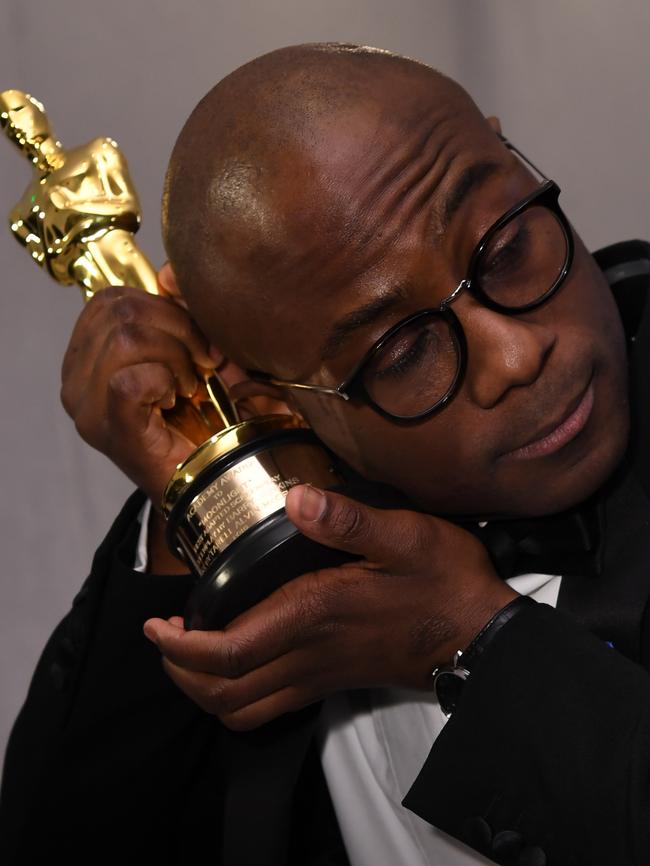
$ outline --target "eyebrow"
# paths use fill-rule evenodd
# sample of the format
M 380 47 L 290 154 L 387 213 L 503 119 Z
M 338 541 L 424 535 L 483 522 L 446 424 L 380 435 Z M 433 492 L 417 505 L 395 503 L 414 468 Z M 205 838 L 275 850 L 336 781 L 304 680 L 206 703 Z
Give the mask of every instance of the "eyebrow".
M 323 347 L 321 355 L 323 360 L 329 360 L 337 353 L 341 343 L 357 330 L 372 324 L 409 296 L 409 286 L 405 283 L 393 285 L 386 293 L 372 299 L 346 315 L 336 323 L 329 333 Z
M 329 333 L 321 353 L 322 360 L 331 360 L 337 353 L 342 343 L 355 332 L 375 322 L 402 301 L 408 298 L 409 288 L 407 282 L 393 286 L 388 292 L 372 299 L 346 315 L 335 324 Z M 438 231 L 442 234 L 447 230 L 452 219 L 470 193 L 501 170 L 502 166 L 498 162 L 486 161 L 467 166 L 460 174 L 440 207 L 436 209 L 435 217 Z
M 467 166 L 459 175 L 443 202 L 435 211 L 438 224 L 436 228 L 440 234 L 446 232 L 453 217 L 460 208 L 470 194 L 503 169 L 502 165 L 493 161 L 484 161 Z

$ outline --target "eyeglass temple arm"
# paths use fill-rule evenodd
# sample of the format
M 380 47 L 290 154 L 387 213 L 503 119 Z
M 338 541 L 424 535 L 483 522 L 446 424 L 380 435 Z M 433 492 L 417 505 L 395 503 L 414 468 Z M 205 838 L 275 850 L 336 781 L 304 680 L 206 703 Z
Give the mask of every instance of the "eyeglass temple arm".
M 498 137 L 507 148 L 517 154 L 519 158 L 535 171 L 543 180 L 547 181 L 549 178 L 504 135 L 500 133 L 497 133 Z
M 351 397 L 345 392 L 335 388 L 329 388 L 325 386 L 312 385 L 292 382 L 285 380 L 276 379 L 260 371 L 247 370 L 247 375 L 254 381 L 270 384 L 282 387 L 313 391 L 319 393 L 336 396 L 348 401 Z

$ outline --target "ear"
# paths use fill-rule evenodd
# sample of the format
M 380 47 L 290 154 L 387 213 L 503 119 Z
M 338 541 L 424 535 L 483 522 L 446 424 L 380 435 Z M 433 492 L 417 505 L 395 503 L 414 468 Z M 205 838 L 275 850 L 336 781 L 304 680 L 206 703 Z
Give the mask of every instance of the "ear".
M 494 116 L 490 116 L 486 118 L 488 123 L 496 134 L 502 134 L 502 130 L 501 123 L 498 117 Z

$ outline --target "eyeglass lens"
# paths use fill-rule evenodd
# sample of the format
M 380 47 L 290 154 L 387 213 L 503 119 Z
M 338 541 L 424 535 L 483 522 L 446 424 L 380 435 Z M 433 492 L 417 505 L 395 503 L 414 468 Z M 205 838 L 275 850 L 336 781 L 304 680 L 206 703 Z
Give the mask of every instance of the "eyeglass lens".
M 433 406 L 445 397 L 456 377 L 460 355 L 457 339 L 448 321 L 439 315 L 432 315 L 402 328 L 376 353 L 364 370 L 364 385 L 371 399 L 385 411 L 403 417 L 413 417 Z
M 476 281 L 485 294 L 496 303 L 514 310 L 536 302 L 550 290 L 559 278 L 566 262 L 567 252 L 567 242 L 564 229 L 554 213 L 543 206 L 533 206 L 511 220 L 494 234 L 480 255 L 476 271 Z
M 430 410 L 445 398 L 456 381 L 461 362 L 461 350 L 453 326 L 440 314 L 432 313 L 402 328 L 373 355 L 363 371 L 363 383 L 370 398 L 385 411 L 400 418 L 414 418 Z M 564 269 L 567 259 L 568 243 L 564 228 L 555 214 L 543 206 L 532 206 L 512 219 L 493 234 L 477 260 L 473 280 L 491 301 L 514 311 L 542 299 L 556 284 Z

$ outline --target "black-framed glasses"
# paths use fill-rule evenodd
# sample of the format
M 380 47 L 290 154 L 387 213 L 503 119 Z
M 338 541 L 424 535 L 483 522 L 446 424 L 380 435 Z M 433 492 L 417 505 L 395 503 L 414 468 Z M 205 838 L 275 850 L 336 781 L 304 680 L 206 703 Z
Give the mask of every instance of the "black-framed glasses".
M 359 400 L 367 403 L 381 415 L 396 422 L 409 423 L 425 419 L 449 404 L 460 388 L 467 365 L 467 344 L 462 325 L 450 305 L 466 290 L 488 308 L 508 315 L 526 312 L 541 306 L 557 292 L 568 274 L 573 260 L 574 244 L 571 228 L 559 204 L 560 187 L 541 172 L 513 145 L 502 136 L 502 141 L 543 178 L 540 187 L 512 207 L 491 225 L 480 239 L 471 256 L 465 277 L 438 307 L 419 311 L 402 319 L 385 332 L 370 348 L 340 385 L 333 387 L 286 381 L 257 370 L 246 371 L 251 379 L 288 388 L 307 390 L 348 400 Z

